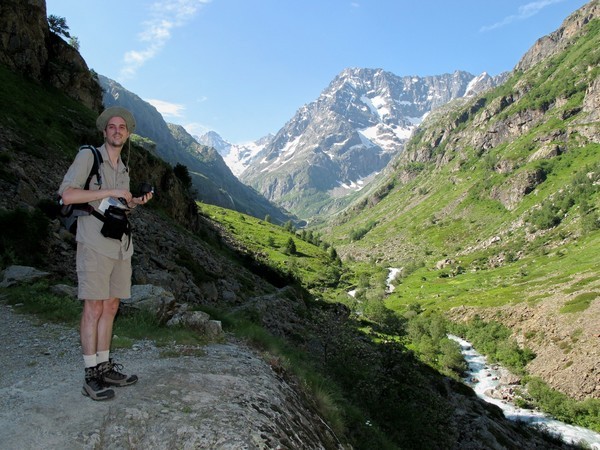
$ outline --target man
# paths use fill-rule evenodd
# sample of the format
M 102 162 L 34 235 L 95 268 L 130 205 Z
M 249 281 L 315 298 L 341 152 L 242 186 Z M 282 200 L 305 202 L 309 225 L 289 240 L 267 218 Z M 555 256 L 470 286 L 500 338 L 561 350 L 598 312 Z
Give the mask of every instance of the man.
M 77 242 L 77 252 L 76 263 L 78 279 L 78 297 L 84 302 L 80 328 L 80 336 L 85 367 L 85 379 L 81 393 L 95 400 L 106 400 L 115 396 L 112 386 L 125 386 L 135 383 L 139 377 L 122 373 L 123 366 L 113 362 L 109 355 L 114 319 L 119 308 L 120 298 L 131 298 L 131 257 L 134 249 L 130 234 L 124 234 L 120 239 L 103 236 L 103 217 L 96 214 L 78 217 L 76 238 Z M 91 151 L 80 151 L 67 172 L 58 191 L 65 205 L 88 203 L 98 212 L 104 212 L 108 203 L 121 203 L 123 208 L 130 209 L 148 202 L 152 197 L 152 192 L 134 198 L 130 190 L 130 179 L 128 169 L 121 157 L 123 146 L 135 129 L 135 119 L 129 111 L 120 107 L 111 107 L 102 112 L 96 121 L 97 129 L 103 133 L 104 143 L 99 149 L 103 161 L 99 168 L 99 176 L 93 178 L 87 191 L 84 186 L 93 164 L 93 155 Z

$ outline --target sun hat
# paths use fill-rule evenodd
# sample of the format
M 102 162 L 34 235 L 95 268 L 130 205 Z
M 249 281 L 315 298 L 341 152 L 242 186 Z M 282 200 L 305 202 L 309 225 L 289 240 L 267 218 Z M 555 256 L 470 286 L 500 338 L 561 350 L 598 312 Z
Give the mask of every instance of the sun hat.
M 126 123 L 129 133 L 133 133 L 135 129 L 136 123 L 134 118 L 132 114 L 126 109 L 122 107 L 117 106 L 113 106 L 106 109 L 100 114 L 96 121 L 96 124 L 99 131 L 104 131 L 109 120 L 114 117 L 121 117 Z

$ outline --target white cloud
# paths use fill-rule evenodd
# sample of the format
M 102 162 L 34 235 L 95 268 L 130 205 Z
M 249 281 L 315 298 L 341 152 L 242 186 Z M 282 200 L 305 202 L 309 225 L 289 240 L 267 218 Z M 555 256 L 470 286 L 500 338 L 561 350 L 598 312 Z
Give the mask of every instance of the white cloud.
M 157 109 L 163 116 L 174 117 L 183 117 L 183 111 L 185 110 L 185 106 L 181 104 L 178 104 L 156 99 L 146 99 L 145 101 L 149 103 Z
M 143 31 L 138 35 L 138 40 L 143 43 L 147 43 L 146 49 L 138 50 L 131 50 L 126 52 L 124 56 L 124 65 L 121 70 L 119 79 L 124 80 L 133 78 L 139 69 L 149 60 L 153 58 L 158 54 L 171 38 L 172 30 L 183 26 L 191 20 L 202 6 L 210 2 L 212 0 L 159 0 L 151 5 L 150 10 L 151 18 L 143 23 Z
M 213 128 L 204 124 L 199 123 L 195 122 L 197 123 L 191 123 L 183 125 L 182 124 L 183 127 L 190 135 L 195 136 L 201 136 L 209 131 L 213 130 Z
M 566 0 L 538 0 L 526 4 L 518 8 L 518 13 L 506 17 L 502 20 L 494 24 L 487 26 L 480 27 L 480 32 L 484 32 L 503 27 L 517 21 L 525 20 L 539 13 L 544 8 L 553 4 L 562 2 Z

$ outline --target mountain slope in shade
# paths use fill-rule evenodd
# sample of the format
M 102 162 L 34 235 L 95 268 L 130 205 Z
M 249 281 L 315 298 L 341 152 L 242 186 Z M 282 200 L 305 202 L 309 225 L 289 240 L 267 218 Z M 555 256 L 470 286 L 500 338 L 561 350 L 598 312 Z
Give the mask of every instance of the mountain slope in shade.
M 293 217 L 282 209 L 272 204 L 256 191 L 240 182 L 225 163 L 219 153 L 210 147 L 198 144 L 194 139 L 183 127 L 166 123 L 156 108 L 124 88 L 118 83 L 100 75 L 100 83 L 104 91 L 103 103 L 106 107 L 117 105 L 122 106 L 132 111 L 137 121 L 136 133 L 156 143 L 155 154 L 172 165 L 181 164 L 186 166 L 191 176 L 197 199 L 203 202 L 232 209 L 263 219 L 268 215 L 276 223 L 284 223 Z

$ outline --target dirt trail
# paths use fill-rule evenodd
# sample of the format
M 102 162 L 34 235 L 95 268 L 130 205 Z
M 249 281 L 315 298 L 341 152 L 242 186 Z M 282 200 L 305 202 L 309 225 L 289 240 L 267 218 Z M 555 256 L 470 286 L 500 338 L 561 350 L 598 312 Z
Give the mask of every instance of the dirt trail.
M 2 343 L 0 359 L 0 447 L 4 450 L 47 449 L 163 449 L 186 448 L 222 449 L 303 448 L 325 448 L 321 442 L 335 439 L 318 425 L 321 421 L 303 405 L 297 393 L 264 362 L 249 349 L 235 343 L 215 344 L 204 347 L 205 355 L 160 358 L 158 349 L 149 342 L 138 342 L 133 349 L 119 350 L 114 355 L 118 362 L 124 363 L 126 372 L 139 374 L 138 384 L 116 390 L 116 397 L 110 401 L 95 402 L 81 394 L 83 371 L 77 330 L 54 324 L 37 325 L 33 317 L 17 314 L 0 300 L 0 339 Z

